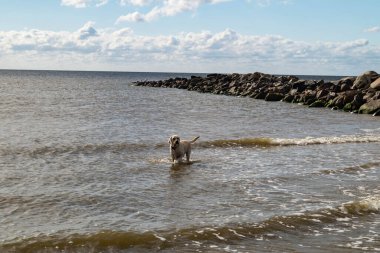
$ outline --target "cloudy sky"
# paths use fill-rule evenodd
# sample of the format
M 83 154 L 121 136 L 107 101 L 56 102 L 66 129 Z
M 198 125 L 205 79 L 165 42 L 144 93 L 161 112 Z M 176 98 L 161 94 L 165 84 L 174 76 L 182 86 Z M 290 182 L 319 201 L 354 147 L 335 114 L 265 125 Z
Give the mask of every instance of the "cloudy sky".
M 380 73 L 380 20 L 379 16 L 380 0 L 2 0 L 0 12 L 0 69 L 36 69 L 124 71 L 195 72 L 235 72 L 244 73 L 258 71 L 277 74 L 355 75 L 367 70 L 374 70 Z

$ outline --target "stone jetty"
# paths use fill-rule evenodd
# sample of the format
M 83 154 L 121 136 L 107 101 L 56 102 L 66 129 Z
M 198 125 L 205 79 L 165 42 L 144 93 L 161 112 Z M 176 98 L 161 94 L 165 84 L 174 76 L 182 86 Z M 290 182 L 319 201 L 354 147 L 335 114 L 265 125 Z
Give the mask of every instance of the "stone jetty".
M 380 116 L 380 75 L 374 71 L 367 71 L 361 75 L 354 77 L 346 77 L 335 81 L 313 80 L 303 80 L 295 76 L 281 76 L 266 74 L 258 72 L 246 74 L 209 74 L 205 77 L 193 76 L 190 78 L 173 78 L 165 80 L 151 81 L 138 81 L 133 85 L 140 86 L 186 89 L 192 91 L 222 95 L 249 97 L 256 99 L 263 99 L 267 101 L 282 101 L 292 103 L 300 103 L 312 107 L 326 107 L 335 110 L 342 110 L 348 112 L 367 114 L 371 114 L 374 116 Z

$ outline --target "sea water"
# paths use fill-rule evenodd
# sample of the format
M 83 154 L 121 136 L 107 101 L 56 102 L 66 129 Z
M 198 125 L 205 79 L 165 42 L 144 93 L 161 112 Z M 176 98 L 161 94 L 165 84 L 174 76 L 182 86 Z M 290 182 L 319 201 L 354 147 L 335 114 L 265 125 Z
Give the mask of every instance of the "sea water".
M 301 105 L 198 93 L 184 90 L 141 87 L 133 86 L 133 81 L 166 79 L 172 77 L 190 77 L 190 74 L 32 71 L 10 71 L 2 70 L 0 77 L 0 252 L 339 252 L 380 251 L 380 121 L 378 117 L 353 114 L 321 108 L 308 108 Z M 174 133 L 185 139 L 200 138 L 193 146 L 190 164 L 171 165 L 167 140 Z

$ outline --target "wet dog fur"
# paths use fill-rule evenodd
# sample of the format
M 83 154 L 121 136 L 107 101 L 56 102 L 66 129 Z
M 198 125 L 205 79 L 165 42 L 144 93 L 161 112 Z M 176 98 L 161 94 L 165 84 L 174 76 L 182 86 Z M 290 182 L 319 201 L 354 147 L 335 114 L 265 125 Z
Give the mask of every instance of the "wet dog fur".
M 178 162 L 177 163 L 181 162 L 184 156 L 186 155 L 186 161 L 189 162 L 190 160 L 191 148 L 191 144 L 193 144 L 199 137 L 199 136 L 190 141 L 181 141 L 179 136 L 178 135 L 174 135 L 169 138 L 168 142 L 170 146 L 170 151 L 171 161 L 174 163 Z

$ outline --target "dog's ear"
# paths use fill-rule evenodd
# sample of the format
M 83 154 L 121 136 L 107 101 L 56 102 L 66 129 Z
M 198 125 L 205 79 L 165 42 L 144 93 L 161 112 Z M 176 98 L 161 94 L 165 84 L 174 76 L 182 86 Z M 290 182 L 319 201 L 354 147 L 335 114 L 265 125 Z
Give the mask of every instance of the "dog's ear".
M 172 137 L 171 136 L 168 140 L 168 142 L 170 145 L 172 141 Z

